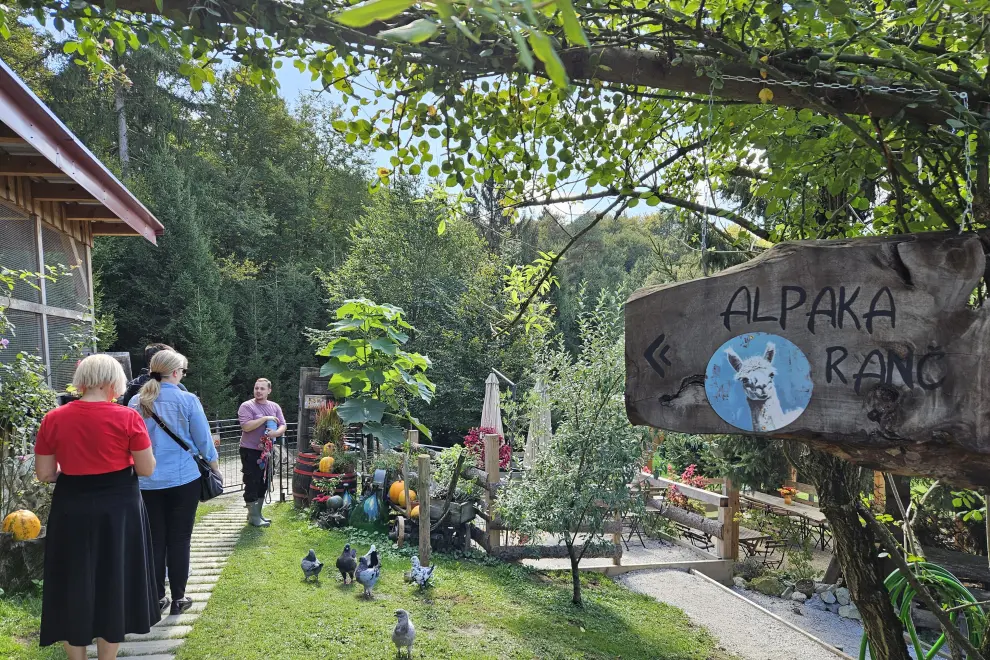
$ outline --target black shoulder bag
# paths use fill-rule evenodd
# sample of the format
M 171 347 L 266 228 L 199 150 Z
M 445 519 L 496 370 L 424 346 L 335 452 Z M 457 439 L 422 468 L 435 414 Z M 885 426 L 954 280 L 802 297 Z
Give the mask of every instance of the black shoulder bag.
M 201 453 L 190 448 L 152 411 L 151 416 L 162 429 L 177 443 L 185 450 L 191 454 L 200 472 L 200 501 L 207 501 L 223 494 L 223 481 L 221 475 L 214 471 Z

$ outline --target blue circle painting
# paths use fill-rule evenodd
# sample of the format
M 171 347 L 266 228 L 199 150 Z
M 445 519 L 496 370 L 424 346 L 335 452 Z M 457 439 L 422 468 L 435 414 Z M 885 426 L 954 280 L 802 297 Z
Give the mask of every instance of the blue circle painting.
M 781 429 L 795 421 L 805 410 L 811 399 L 813 386 L 808 359 L 797 346 L 783 337 L 766 333 L 747 333 L 725 342 L 712 356 L 707 366 L 705 388 L 710 405 L 724 421 L 742 430 L 761 432 L 769 432 Z

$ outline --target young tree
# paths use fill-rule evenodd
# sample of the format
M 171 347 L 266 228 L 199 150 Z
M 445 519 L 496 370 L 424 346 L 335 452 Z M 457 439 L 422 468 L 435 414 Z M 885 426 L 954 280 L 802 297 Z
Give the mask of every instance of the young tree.
M 644 433 L 630 425 L 626 417 L 622 395 L 625 381 L 621 308 L 614 295 L 602 294 L 594 308 L 581 314 L 579 321 L 580 348 L 576 358 L 559 347 L 548 354 L 543 369 L 543 381 L 549 384 L 549 401 L 558 422 L 552 437 L 521 480 L 511 480 L 498 499 L 504 520 L 516 530 L 535 538 L 543 532 L 561 536 L 566 546 L 571 568 L 574 605 L 582 605 L 579 564 L 589 548 L 606 543 L 605 526 L 635 505 L 628 489 L 646 447 Z

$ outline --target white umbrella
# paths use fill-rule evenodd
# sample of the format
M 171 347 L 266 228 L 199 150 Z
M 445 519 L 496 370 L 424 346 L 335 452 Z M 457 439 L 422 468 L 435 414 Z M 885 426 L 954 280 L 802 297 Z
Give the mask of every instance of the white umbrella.
M 546 388 L 542 382 L 538 382 L 534 390 L 536 401 L 535 409 L 532 415 L 525 445 L 524 467 L 531 468 L 535 461 L 543 444 L 549 441 L 551 436 L 551 413 Z
M 499 382 L 497 376 L 492 372 L 485 381 L 485 393 L 480 428 L 494 428 L 498 434 L 504 436 L 501 415 Z

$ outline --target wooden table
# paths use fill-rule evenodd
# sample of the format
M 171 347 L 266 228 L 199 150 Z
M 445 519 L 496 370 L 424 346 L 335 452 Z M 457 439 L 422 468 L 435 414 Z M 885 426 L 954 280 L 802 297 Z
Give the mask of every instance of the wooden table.
M 755 556 L 757 553 L 757 547 L 760 542 L 772 538 L 768 534 L 740 526 L 739 529 L 739 544 L 745 549 L 747 556 Z
M 812 527 L 816 528 L 822 549 L 826 550 L 827 542 L 825 530 L 828 524 L 827 519 L 822 511 L 818 508 L 796 502 L 785 504 L 783 498 L 761 492 L 754 491 L 746 493 L 740 493 L 740 498 L 776 514 L 790 516 L 803 519 Z

